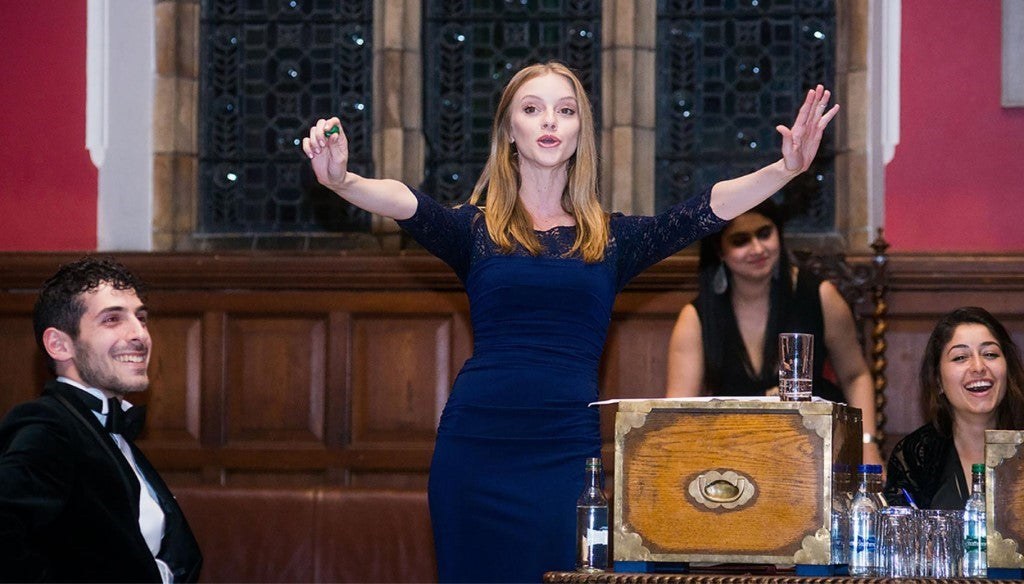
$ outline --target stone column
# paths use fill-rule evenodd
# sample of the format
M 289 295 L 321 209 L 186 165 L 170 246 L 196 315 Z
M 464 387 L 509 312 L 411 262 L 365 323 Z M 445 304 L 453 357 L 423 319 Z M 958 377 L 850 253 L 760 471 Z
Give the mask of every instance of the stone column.
M 194 246 L 191 235 L 195 229 L 198 200 L 198 142 L 199 19 L 200 7 L 198 0 L 156 0 L 155 10 L 156 74 L 153 114 L 154 143 L 153 180 L 154 211 L 153 220 L 153 247 L 155 251 L 188 250 Z
M 424 146 L 422 120 L 423 113 L 421 37 L 422 21 L 420 0 L 374 0 L 374 145 L 373 149 L 378 176 L 398 179 L 414 186 L 422 182 L 424 170 Z M 393 250 L 401 248 L 401 231 L 393 220 L 379 216 L 373 216 L 372 229 L 383 249 Z
M 654 210 L 655 186 L 655 124 L 656 0 L 606 0 L 603 4 L 602 33 L 602 116 L 603 126 L 601 130 L 602 162 L 601 190 L 606 209 L 629 214 L 652 214 Z

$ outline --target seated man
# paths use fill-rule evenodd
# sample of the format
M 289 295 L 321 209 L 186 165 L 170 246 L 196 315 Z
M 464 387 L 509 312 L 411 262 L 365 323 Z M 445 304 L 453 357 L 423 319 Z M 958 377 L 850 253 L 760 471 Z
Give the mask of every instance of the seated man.
M 45 283 L 33 310 L 35 337 L 56 380 L 47 383 L 40 398 L 13 408 L 0 424 L 0 579 L 18 581 L 135 582 L 196 582 L 202 562 L 198 544 L 166 484 L 132 441 L 141 420 L 137 415 L 143 410 L 124 401 L 128 394 L 147 389 L 151 341 L 139 280 L 114 261 L 85 258 L 64 266 Z

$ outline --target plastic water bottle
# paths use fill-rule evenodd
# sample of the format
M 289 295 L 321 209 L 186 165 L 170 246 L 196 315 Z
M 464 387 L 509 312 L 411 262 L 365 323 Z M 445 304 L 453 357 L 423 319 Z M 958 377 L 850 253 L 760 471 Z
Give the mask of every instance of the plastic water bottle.
M 850 531 L 848 561 L 850 576 L 870 577 L 875 575 L 877 566 L 877 514 L 878 506 L 875 495 L 876 483 L 879 482 L 872 467 L 877 467 L 880 477 L 880 465 L 861 465 L 857 466 L 860 479 L 858 489 L 852 500 L 850 508 Z
M 987 577 L 987 548 L 985 482 L 985 464 L 972 464 L 972 492 L 966 503 L 963 515 L 964 526 L 963 559 L 962 569 L 964 577 Z
M 576 565 L 577 570 L 583 572 L 599 572 L 607 570 L 609 566 L 609 549 L 608 545 L 609 525 L 609 506 L 602 488 L 602 467 L 601 458 L 586 458 L 585 468 L 587 477 L 584 489 L 577 502 Z
M 833 466 L 830 539 L 831 543 L 831 563 L 835 565 L 848 564 L 849 534 L 849 515 L 851 499 L 851 479 L 849 465 L 838 463 Z
M 868 490 L 876 505 L 877 510 L 889 506 L 883 492 L 884 488 L 882 477 L 882 465 L 871 464 L 866 466 L 868 475 Z

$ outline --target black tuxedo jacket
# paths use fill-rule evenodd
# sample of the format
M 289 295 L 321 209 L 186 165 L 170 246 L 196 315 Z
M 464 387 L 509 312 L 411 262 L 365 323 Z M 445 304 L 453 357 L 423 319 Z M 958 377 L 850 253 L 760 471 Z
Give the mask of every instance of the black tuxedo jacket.
M 62 383 L 49 382 L 40 398 L 13 408 L 0 424 L 0 580 L 21 581 L 132 582 L 161 582 L 159 571 L 139 528 L 139 500 L 141 485 L 119 448 L 78 395 L 81 390 Z M 177 582 L 197 582 L 202 558 L 197 542 L 171 492 L 141 451 L 130 445 L 137 464 L 151 484 L 167 519 L 159 557 L 169 565 Z

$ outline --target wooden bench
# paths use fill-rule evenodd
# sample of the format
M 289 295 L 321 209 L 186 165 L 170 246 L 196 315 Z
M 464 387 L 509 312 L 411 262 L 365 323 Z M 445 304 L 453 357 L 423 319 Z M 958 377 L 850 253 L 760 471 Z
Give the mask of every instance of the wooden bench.
M 341 488 L 231 488 L 212 486 L 174 487 L 174 492 L 200 544 L 204 557 L 201 582 L 436 582 L 436 566 L 426 493 L 422 491 L 390 491 Z

